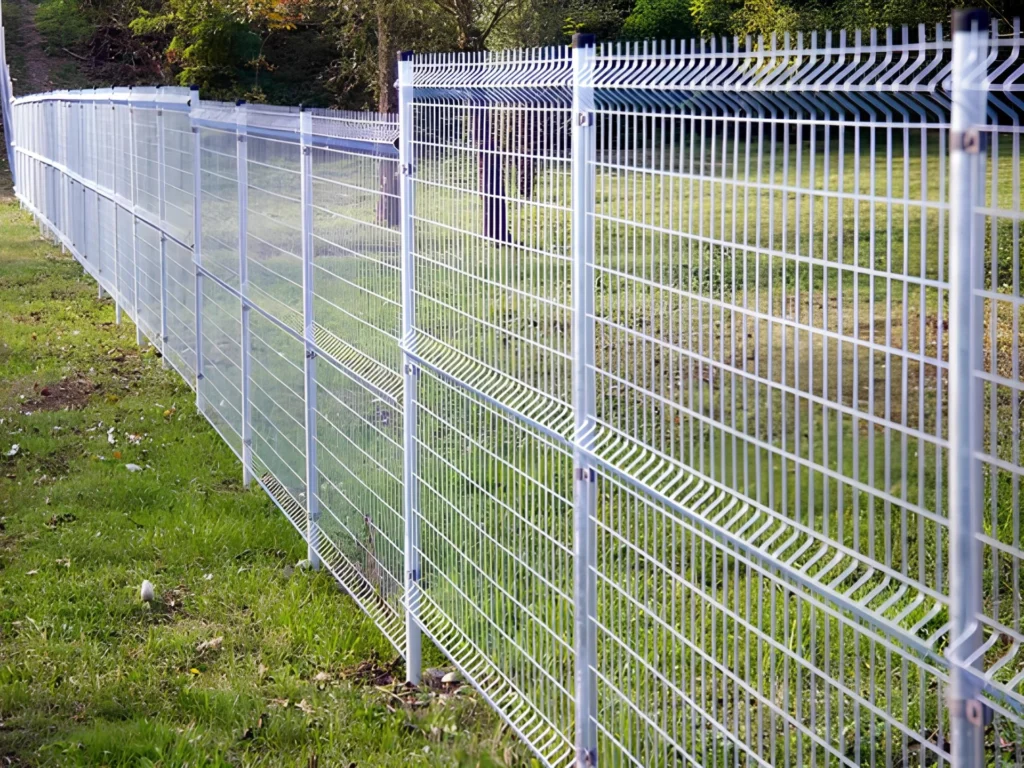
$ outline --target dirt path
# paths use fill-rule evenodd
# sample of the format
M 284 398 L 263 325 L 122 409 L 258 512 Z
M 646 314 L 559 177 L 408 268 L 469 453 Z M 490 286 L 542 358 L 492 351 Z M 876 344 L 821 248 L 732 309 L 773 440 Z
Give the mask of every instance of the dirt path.
M 29 0 L 0 0 L 3 4 L 3 18 L 8 37 L 8 59 L 11 69 L 15 96 L 49 90 L 55 87 L 53 74 L 58 61 L 50 57 L 45 51 L 44 42 L 35 22 L 37 5 Z

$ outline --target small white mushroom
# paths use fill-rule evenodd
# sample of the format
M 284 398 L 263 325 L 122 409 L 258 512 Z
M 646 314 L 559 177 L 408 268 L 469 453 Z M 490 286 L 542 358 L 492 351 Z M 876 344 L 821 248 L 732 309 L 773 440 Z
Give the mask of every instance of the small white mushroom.
M 143 602 L 152 602 L 154 598 L 154 585 L 148 580 L 144 580 L 141 586 L 140 595 Z

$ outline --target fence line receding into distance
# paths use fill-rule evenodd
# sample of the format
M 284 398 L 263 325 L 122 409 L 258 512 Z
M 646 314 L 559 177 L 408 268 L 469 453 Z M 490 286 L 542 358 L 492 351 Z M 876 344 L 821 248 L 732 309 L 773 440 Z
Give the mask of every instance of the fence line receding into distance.
M 374 619 L 419 680 L 421 632 L 445 652 L 545 765 L 673 766 L 692 765 L 932 766 L 1024 763 L 1024 656 L 1021 422 L 1024 408 L 1021 159 L 1024 77 L 1021 26 L 990 22 L 982 12 L 958 12 L 951 33 L 942 27 L 685 43 L 600 44 L 578 35 L 572 48 L 399 57 L 399 115 L 215 103 L 179 87 L 57 92 L 6 100 L 17 196 L 46 232 L 70 251 L 196 392 L 198 407 L 307 541 L 311 560 L 328 568 Z

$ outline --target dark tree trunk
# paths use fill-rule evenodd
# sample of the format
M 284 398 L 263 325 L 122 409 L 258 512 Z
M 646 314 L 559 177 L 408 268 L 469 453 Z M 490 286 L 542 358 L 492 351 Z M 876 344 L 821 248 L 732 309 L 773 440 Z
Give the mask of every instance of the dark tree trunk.
M 542 146 L 541 137 L 547 135 L 540 124 L 541 114 L 532 111 L 525 113 L 519 124 L 513 124 L 512 128 L 513 136 L 513 145 L 518 147 L 519 157 L 517 161 L 518 189 L 521 197 L 527 199 L 532 196 L 537 170 L 537 163 L 536 156 L 543 153 L 546 148 Z
M 376 9 L 378 71 L 378 111 L 384 113 L 394 112 L 397 108 L 397 95 L 395 91 L 396 63 L 397 53 L 394 49 L 392 29 L 393 19 L 393 0 L 377 0 Z M 377 217 L 379 222 L 389 227 L 398 227 L 400 222 L 399 182 L 398 175 L 399 170 L 397 160 L 383 159 L 379 163 L 378 171 L 381 194 L 377 208 Z
M 483 204 L 483 232 L 486 237 L 504 243 L 512 242 L 508 228 L 504 176 L 502 158 L 498 151 L 491 123 L 491 114 L 485 105 L 476 111 L 474 131 L 476 143 L 479 150 L 479 188 Z

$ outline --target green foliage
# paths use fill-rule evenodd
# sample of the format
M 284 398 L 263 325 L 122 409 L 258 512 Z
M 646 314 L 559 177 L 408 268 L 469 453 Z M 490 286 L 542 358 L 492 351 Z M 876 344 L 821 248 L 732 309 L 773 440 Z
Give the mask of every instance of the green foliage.
M 184 86 L 194 84 L 211 97 L 226 97 L 237 92 L 242 85 L 244 68 L 259 54 L 261 38 L 232 6 L 211 0 L 170 0 L 163 12 L 153 14 L 141 9 L 139 16 L 131 22 L 130 27 L 135 34 L 152 36 L 171 35 L 166 50 L 166 59 L 177 67 L 177 81 Z
M 688 0 L 637 0 L 632 12 L 626 19 L 622 29 L 623 36 L 632 39 L 683 39 L 691 37 L 695 30 Z
M 90 14 L 84 10 L 78 0 L 45 0 L 38 7 L 36 14 L 36 26 L 46 42 L 47 46 L 52 49 L 74 49 L 88 42 L 93 35 L 94 25 Z

